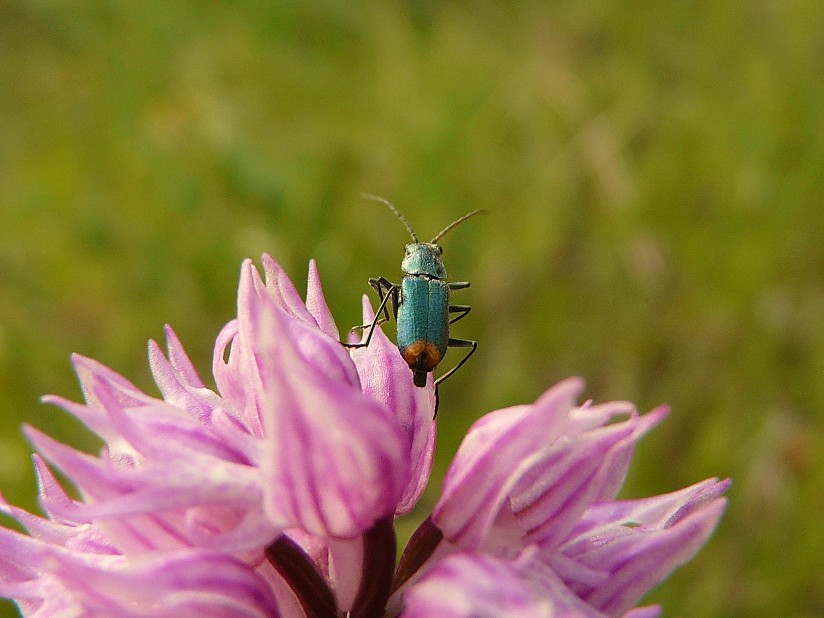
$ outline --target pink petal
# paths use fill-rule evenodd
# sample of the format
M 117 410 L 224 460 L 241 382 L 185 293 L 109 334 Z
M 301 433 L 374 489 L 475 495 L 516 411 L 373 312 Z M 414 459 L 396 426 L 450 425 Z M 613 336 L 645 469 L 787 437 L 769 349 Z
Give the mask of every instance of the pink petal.
M 100 406 L 101 404 L 96 394 L 102 390 L 110 391 L 112 398 L 121 406 L 136 407 L 155 400 L 145 394 L 124 377 L 94 360 L 78 354 L 72 354 L 72 361 L 87 402 L 90 406 Z
M 327 365 L 317 367 L 304 355 L 294 337 L 295 323 L 268 295 L 258 295 L 252 285 L 242 286 L 239 305 L 245 308 L 239 317 L 241 336 L 256 343 L 250 353 L 261 385 L 260 405 L 265 414 L 265 433 L 268 437 L 262 465 L 266 507 L 273 521 L 285 527 L 299 527 L 318 536 L 353 537 L 365 531 L 378 519 L 395 509 L 405 468 L 403 441 L 398 425 L 385 408 L 344 379 L 330 380 Z
M 480 547 L 494 521 L 521 475 L 529 469 L 531 457 L 553 441 L 562 428 L 574 399 L 584 386 L 581 380 L 572 379 L 561 383 L 548 391 L 532 406 L 517 406 L 488 414 L 471 427 L 446 475 L 442 495 L 433 513 L 433 522 L 441 529 L 448 540 L 464 549 L 471 550 Z
M 193 386 L 190 382 L 192 376 L 178 370 L 163 354 L 156 342 L 149 341 L 149 357 L 152 373 L 156 383 L 165 401 L 183 410 L 202 421 L 208 421 L 212 410 L 219 404 L 219 397 L 204 387 Z M 179 349 L 178 354 L 183 352 Z
M 186 353 L 179 339 L 170 326 L 166 325 L 164 328 L 167 342 L 168 356 L 172 365 L 181 377 L 181 382 L 186 384 L 193 389 L 204 389 L 205 385 L 200 378 L 193 364 Z
M 363 391 L 389 408 L 399 423 L 408 442 L 408 454 L 405 459 L 410 463 L 406 488 L 396 510 L 397 515 L 408 512 L 416 504 L 428 481 L 434 454 L 436 423 L 434 419 L 435 405 L 435 393 L 432 381 L 424 388 L 415 387 L 412 382 L 412 374 L 399 352 L 397 346 L 388 339 L 380 327 L 376 327 L 369 346 L 352 350 L 352 357 L 358 369 Z M 371 323 L 374 316 L 368 297 L 363 296 L 363 323 Z
M 529 552 L 514 560 L 505 560 L 484 554 L 461 552 L 443 559 L 407 590 L 404 596 L 403 618 L 427 618 L 433 616 L 445 618 L 473 618 L 478 616 L 548 618 L 562 617 L 573 618 L 607 618 L 604 614 L 587 605 L 566 588 L 549 570 L 534 561 Z
M 588 531 L 581 530 L 578 536 L 561 550 L 578 561 L 609 572 L 609 577 L 596 587 L 573 585 L 577 592 L 591 604 L 612 615 L 620 614 L 630 609 L 649 590 L 662 581 L 676 568 L 694 556 L 715 528 L 725 508 L 726 499 L 718 497 L 730 483 L 711 480 L 666 496 L 623 504 L 595 507 L 586 519 L 591 523 Z M 599 516 L 606 518 L 600 526 L 593 525 Z
M 4 564 L 11 555 L 25 569 L 17 571 L 16 582 L 4 577 L 0 593 L 20 600 L 22 606 L 39 616 L 58 615 L 115 616 L 127 618 L 180 615 L 225 617 L 240 616 L 266 618 L 279 615 L 278 607 L 270 586 L 250 567 L 230 557 L 212 553 L 187 551 L 154 556 L 124 558 L 72 552 L 0 528 L 0 564 Z
M 250 434 L 259 438 L 263 436 L 262 417 L 258 408 L 259 386 L 250 382 L 255 379 L 254 375 L 246 376 L 246 369 L 251 364 L 249 348 L 239 339 L 238 320 L 232 320 L 224 326 L 217 338 L 213 358 L 213 372 L 218 390 L 227 409 Z
M 317 322 L 305 305 L 294 285 L 280 265 L 269 254 L 265 254 L 261 257 L 266 279 L 266 288 L 271 292 L 271 296 L 287 314 L 312 326 L 317 326 Z
M 526 540 L 547 548 L 556 545 L 564 539 L 588 506 L 605 495 L 611 495 L 623 481 L 624 474 L 636 442 L 663 417 L 660 412 L 648 414 L 642 417 L 634 416 L 624 422 L 588 431 L 569 440 L 562 440 L 547 448 L 532 460 L 530 467 L 510 493 L 510 505 L 517 519 L 526 532 Z
M 309 264 L 309 269 L 306 298 L 306 308 L 314 319 L 318 327 L 325 333 L 335 340 L 339 340 L 339 332 L 323 294 L 316 262 L 313 258 Z
M 359 387 L 359 379 L 356 368 L 347 351 L 336 338 L 330 337 L 319 329 L 305 307 L 301 302 L 302 312 L 295 307 L 296 300 L 290 294 L 284 295 L 290 299 L 284 306 L 285 300 L 276 296 L 269 287 L 264 287 L 259 275 L 250 260 L 246 260 L 242 268 L 238 297 L 238 315 L 242 345 L 246 345 L 255 352 L 260 344 L 271 337 L 267 336 L 264 340 L 248 339 L 251 334 L 244 326 L 253 323 L 261 307 L 279 308 L 285 327 L 284 335 L 288 337 L 303 358 L 302 362 L 308 364 L 322 373 L 329 382 L 342 382 Z M 294 288 L 284 275 L 279 275 L 280 287 Z M 250 373 L 255 370 L 254 366 L 247 368 Z M 269 268 L 273 268 L 277 265 L 272 261 Z
M 0 511 L 14 518 L 24 526 L 32 538 L 51 544 L 59 545 L 71 550 L 84 553 L 115 554 L 115 550 L 98 528 L 88 524 L 65 524 L 35 516 L 19 508 L 9 505 L 0 495 Z

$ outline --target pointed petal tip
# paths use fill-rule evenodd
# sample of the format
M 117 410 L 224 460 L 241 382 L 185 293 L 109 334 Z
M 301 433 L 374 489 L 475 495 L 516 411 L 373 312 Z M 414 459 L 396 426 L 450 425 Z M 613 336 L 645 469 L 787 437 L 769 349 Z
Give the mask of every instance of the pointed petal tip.
M 93 359 L 77 352 L 70 353 L 70 361 L 72 365 L 77 373 L 83 368 L 91 366 L 97 362 Z
M 657 424 L 668 416 L 671 412 L 671 408 L 669 404 L 661 404 L 648 412 L 643 416 L 649 417 L 650 421 L 653 425 Z
M 72 365 L 77 376 L 79 377 L 82 386 L 85 378 L 89 377 L 90 374 L 97 377 L 105 376 L 104 380 L 116 376 L 121 380 L 126 380 L 116 372 L 99 361 L 79 353 L 73 352 L 70 357 Z
M 583 377 L 579 376 L 570 376 L 557 384 L 556 387 L 561 388 L 567 388 L 578 391 L 583 391 L 586 385 L 586 381 Z
M 55 406 L 79 419 L 82 415 L 81 411 L 89 408 L 88 404 L 77 403 L 59 395 L 47 394 L 40 397 L 39 402 L 42 404 L 50 406 Z
M 275 258 L 271 256 L 271 254 L 264 252 L 261 256 L 261 262 L 264 266 L 269 267 L 273 270 L 278 272 L 282 272 L 282 268 Z M 248 258 L 244 261 L 252 262 L 251 258 Z
M 730 478 L 720 479 L 714 478 L 707 481 L 709 485 L 703 492 L 700 500 L 705 504 L 716 502 L 720 503 L 722 512 L 726 507 L 728 500 L 724 495 L 731 485 L 733 480 Z
M 670 528 L 680 525 L 685 526 L 694 525 L 699 532 L 695 532 L 704 539 L 699 543 L 702 545 L 719 523 L 727 507 L 728 501 L 726 497 L 719 495 L 708 497 L 695 503 L 686 505 L 672 516 L 663 527 Z
M 637 421 L 637 435 L 639 436 L 645 434 L 664 420 L 668 415 L 670 411 L 669 406 L 663 405 L 657 407 L 642 415 L 638 415 L 636 411 L 632 418 Z
M 311 257 L 308 264 L 307 283 L 307 296 L 309 295 L 311 290 L 322 294 L 322 289 L 319 270 L 315 259 Z
M 240 291 L 249 287 L 252 287 L 251 284 L 255 273 L 257 273 L 257 269 L 252 259 L 246 258 L 241 262 L 239 281 L 239 289 L 238 293 L 240 296 Z
M 45 434 L 32 425 L 28 423 L 23 423 L 21 426 L 21 430 L 24 435 L 28 441 L 34 445 L 34 441 L 42 437 L 47 437 Z M 37 456 L 36 452 L 33 456 Z
M 730 485 L 730 479 L 725 479 L 720 481 L 716 478 L 709 478 L 679 492 L 673 492 L 682 494 L 686 497 L 682 502 L 667 519 L 664 527 L 672 527 L 688 519 L 699 517 L 701 521 L 708 522 L 711 530 L 715 527 L 726 509 L 728 499 L 722 495 Z
M 287 275 L 285 270 L 277 260 L 267 253 L 261 254 L 261 262 L 265 276 L 265 282 L 266 286 L 273 286 L 278 287 L 281 280 L 285 279 L 288 283 L 289 288 L 293 287 L 292 281 Z M 295 292 L 291 288 L 289 292 Z
M 63 398 L 57 395 L 51 394 L 42 395 L 39 399 L 40 403 L 48 405 L 60 405 L 59 403 Z
M 371 300 L 368 294 L 362 294 L 362 312 L 364 320 L 364 323 L 373 321 L 375 317 L 374 309 L 372 305 Z
M 710 477 L 684 489 L 691 490 L 697 493 L 697 495 L 710 496 L 719 496 L 725 492 L 728 487 L 732 484 L 732 479 L 730 478 L 719 479 L 718 477 Z
M 335 340 L 340 340 L 340 334 L 329 307 L 324 296 L 319 272 L 316 261 L 310 258 L 308 270 L 307 284 L 305 306 L 317 326 L 324 332 Z
M 149 339 L 147 343 L 148 350 L 150 362 L 154 355 L 163 354 L 162 349 L 155 339 Z
M 564 406 L 568 401 L 570 406 L 575 404 L 575 402 L 585 388 L 585 380 L 580 377 L 569 377 L 557 383 L 544 392 L 537 400 L 535 404 L 544 404 L 555 401 L 558 403 L 564 402 Z
M 574 400 L 586 389 L 586 381 L 583 377 L 577 376 L 573 376 L 565 379 L 558 383 L 552 390 L 557 390 L 561 392 L 568 393 Z
M 164 335 L 167 343 L 167 347 L 171 347 L 175 345 L 180 345 L 180 341 L 172 326 L 168 324 L 164 324 L 163 331 L 164 329 Z
M 238 307 L 238 316 L 243 315 L 254 302 L 256 294 L 256 288 L 263 285 L 258 271 L 251 259 L 247 258 L 242 262 L 239 278 L 237 297 Z
M 625 614 L 620 618 L 658 618 L 662 612 L 662 607 L 659 605 L 651 605 L 632 609 Z
M 720 496 L 725 493 L 732 483 L 732 479 L 728 477 L 721 479 L 717 477 L 711 477 L 684 489 L 693 491 L 697 496 L 702 496 L 707 500 Z

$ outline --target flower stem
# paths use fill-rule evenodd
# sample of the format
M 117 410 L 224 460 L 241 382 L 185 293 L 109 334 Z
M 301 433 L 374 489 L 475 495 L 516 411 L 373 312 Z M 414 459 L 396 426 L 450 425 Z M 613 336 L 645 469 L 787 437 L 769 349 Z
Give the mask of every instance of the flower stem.
M 307 618 L 334 618 L 339 615 L 337 603 L 334 595 L 325 580 L 315 567 L 311 559 L 298 544 L 285 535 L 281 536 L 265 549 L 267 559 L 288 584 L 296 595 L 306 614 Z
M 389 599 L 394 569 L 397 543 L 392 516 L 390 515 L 378 521 L 363 537 L 363 560 L 361 584 L 350 614 L 351 618 L 379 618 L 384 615 L 386 604 Z
M 443 534 L 439 528 L 432 523 L 431 518 L 427 517 L 415 531 L 409 541 L 401 557 L 392 585 L 392 593 L 398 589 L 418 571 L 435 550 L 443 538 Z

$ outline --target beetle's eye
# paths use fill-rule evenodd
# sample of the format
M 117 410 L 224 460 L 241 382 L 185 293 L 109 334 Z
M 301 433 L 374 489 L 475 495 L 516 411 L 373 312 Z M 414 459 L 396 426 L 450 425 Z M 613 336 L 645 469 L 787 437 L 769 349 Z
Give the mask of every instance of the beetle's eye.
M 436 245 L 437 249 L 439 255 L 442 255 L 443 251 L 443 250 L 442 246 L 438 245 Z

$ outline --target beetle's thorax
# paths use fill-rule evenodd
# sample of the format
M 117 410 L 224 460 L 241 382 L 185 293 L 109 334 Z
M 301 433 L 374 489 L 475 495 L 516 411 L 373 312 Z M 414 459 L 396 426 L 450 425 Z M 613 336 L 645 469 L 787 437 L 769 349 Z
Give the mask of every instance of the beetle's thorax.
M 447 275 L 441 257 L 442 249 L 438 244 L 430 243 L 411 243 L 405 246 L 405 255 L 401 265 L 402 271 L 407 275 L 421 275 L 437 279 L 445 279 Z

